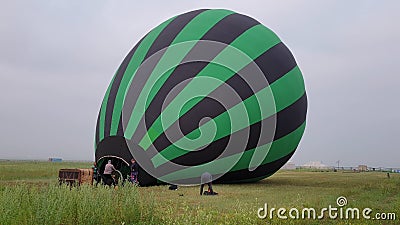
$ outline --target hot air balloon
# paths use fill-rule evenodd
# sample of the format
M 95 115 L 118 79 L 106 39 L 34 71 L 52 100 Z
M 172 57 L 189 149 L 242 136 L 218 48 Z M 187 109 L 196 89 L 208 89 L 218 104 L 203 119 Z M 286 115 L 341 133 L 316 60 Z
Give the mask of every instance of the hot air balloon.
M 167 183 L 183 185 L 200 183 L 200 175 L 208 171 L 216 182 L 225 183 L 252 182 L 263 179 L 273 174 L 289 160 L 297 148 L 305 129 L 307 106 L 307 98 L 302 74 L 291 52 L 275 33 L 252 18 L 229 10 L 217 9 L 199 9 L 170 18 L 153 29 L 142 38 L 127 55 L 117 70 L 106 92 L 98 115 L 95 138 L 95 158 L 101 170 L 109 158 L 125 177 L 129 173 L 129 161 L 134 157 L 140 166 L 138 180 L 141 185 L 152 185 L 160 183 Z

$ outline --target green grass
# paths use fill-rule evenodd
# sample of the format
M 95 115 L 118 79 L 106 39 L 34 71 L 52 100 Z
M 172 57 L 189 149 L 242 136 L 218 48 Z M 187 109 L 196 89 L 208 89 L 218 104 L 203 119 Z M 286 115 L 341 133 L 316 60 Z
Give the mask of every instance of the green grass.
M 293 207 L 299 209 L 314 207 L 319 215 L 319 209 L 330 206 L 337 207 L 336 200 L 339 196 L 346 196 L 348 203 L 344 208 L 372 208 L 371 216 L 378 212 L 393 212 L 400 217 L 400 174 L 391 174 L 391 179 L 387 178 L 386 173 L 378 172 L 353 173 L 333 172 L 283 171 L 277 173 L 269 178 L 256 183 L 229 185 L 217 184 L 213 187 L 220 194 L 216 196 L 199 196 L 199 187 L 181 187 L 176 191 L 169 191 L 168 186 L 138 187 L 130 186 L 120 187 L 116 190 L 103 187 L 82 186 L 78 188 L 58 187 L 57 182 L 58 168 L 89 168 L 91 163 L 7 162 L 0 162 L 1 179 L 0 184 L 0 224 L 400 224 L 399 219 L 382 221 L 372 220 L 341 219 L 331 220 L 326 213 L 323 220 L 278 219 L 276 213 L 273 219 L 261 219 L 257 217 L 257 210 L 267 202 L 269 208 L 284 208 L 288 210 Z
M 54 181 L 58 178 L 58 173 L 59 169 L 66 168 L 91 168 L 92 163 L 86 162 L 57 162 L 35 161 L 0 161 L 0 185 L 5 183 L 26 182 L 38 183 L 39 182 L 44 183 L 48 183 Z

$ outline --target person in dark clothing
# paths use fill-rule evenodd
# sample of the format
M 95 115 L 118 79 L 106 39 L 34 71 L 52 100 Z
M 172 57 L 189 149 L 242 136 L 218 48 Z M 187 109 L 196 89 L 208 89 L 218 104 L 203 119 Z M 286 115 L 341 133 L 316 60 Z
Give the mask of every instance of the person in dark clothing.
M 169 186 L 169 190 L 177 190 L 178 189 L 178 185 L 172 184 Z
M 201 180 L 200 195 L 217 195 L 218 193 L 213 191 L 212 184 L 212 175 L 210 173 L 206 172 L 201 175 Z M 206 183 L 208 186 L 208 190 L 203 192 L 204 186 Z
M 98 163 L 94 162 L 92 167 L 93 173 L 93 184 L 95 180 L 96 182 L 95 186 L 96 184 L 96 187 L 101 180 L 101 177 L 99 173 L 98 166 L 97 168 L 97 164 Z
M 130 170 L 131 168 L 131 175 L 130 179 L 132 183 L 136 183 L 137 185 L 138 181 L 138 173 L 139 167 L 137 163 L 133 157 L 131 160 Z

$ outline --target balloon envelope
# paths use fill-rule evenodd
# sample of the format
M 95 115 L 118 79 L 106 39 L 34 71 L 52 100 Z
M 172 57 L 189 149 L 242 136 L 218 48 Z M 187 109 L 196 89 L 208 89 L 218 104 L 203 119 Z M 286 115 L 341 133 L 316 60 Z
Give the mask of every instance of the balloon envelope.
M 254 19 L 228 10 L 216 9 L 201 9 L 178 15 L 160 24 L 144 36 L 127 55 L 115 74 L 106 92 L 98 116 L 95 141 L 95 158 L 100 164 L 104 164 L 105 159 L 112 158 L 120 162 L 125 171 L 133 156 L 141 167 L 139 174 L 139 182 L 143 185 L 151 185 L 163 182 L 178 184 L 193 184 L 200 183 L 200 175 L 207 171 L 219 182 L 231 183 L 256 181 L 272 175 L 288 161 L 296 149 L 304 132 L 307 108 L 307 99 L 302 74 L 292 54 L 275 33 Z

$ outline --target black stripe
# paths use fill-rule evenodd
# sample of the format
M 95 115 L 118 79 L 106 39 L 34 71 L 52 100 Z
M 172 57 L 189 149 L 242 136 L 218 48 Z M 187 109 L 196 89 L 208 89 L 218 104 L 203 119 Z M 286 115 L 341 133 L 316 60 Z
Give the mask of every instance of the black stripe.
M 122 136 L 123 138 L 124 134 L 122 123 L 121 120 L 122 122 L 122 112 L 120 116 L 120 121 L 118 125 L 117 136 Z
M 293 57 L 285 45 L 281 43 L 279 43 L 264 53 L 255 60 L 256 65 L 251 63 L 225 82 L 233 88 L 243 101 L 263 88 L 267 87 L 268 83 L 265 81 L 259 81 L 254 75 L 255 66 L 258 66 L 263 74 L 270 84 L 278 79 L 294 68 L 296 64 Z M 198 128 L 198 123 L 200 119 L 206 116 L 214 118 L 227 110 L 222 107 L 214 108 L 210 104 L 208 100 L 204 99 L 201 101 L 185 114 L 180 117 L 178 121 L 165 131 L 173 133 L 170 129 L 174 129 L 179 124 L 180 128 L 186 134 Z M 153 143 L 159 152 L 167 147 L 177 140 L 168 140 L 164 132 Z M 214 93 L 220 93 L 222 86 L 212 92 L 210 95 L 222 95 Z M 277 57 L 280 61 L 284 61 L 284 57 L 287 57 L 288 63 L 279 63 L 279 60 L 273 60 Z M 239 103 L 240 99 L 237 99 L 232 106 Z M 268 61 L 274 61 L 277 64 L 272 64 Z M 247 82 L 251 82 L 251 89 Z M 205 111 L 207 111 L 206 115 L 201 114 Z M 291 55 L 287 55 L 288 52 Z
M 303 124 L 306 119 L 307 107 L 307 97 L 305 92 L 304 95 L 294 103 L 280 112 L 278 114 L 277 122 L 277 126 L 275 131 L 274 140 L 280 139 L 281 138 L 287 135 L 292 132 L 296 129 Z
M 178 16 L 174 19 L 162 30 L 158 36 L 154 41 L 148 51 L 143 61 L 154 55 L 152 59 L 153 65 L 147 64 L 146 68 L 140 67 L 136 74 L 144 74 L 148 75 L 155 67 L 165 52 L 167 48 L 186 25 L 195 17 L 199 14 L 206 10 L 202 9 L 200 10 L 192 11 Z M 127 94 L 125 99 L 129 99 L 129 103 L 123 106 L 123 114 L 130 116 L 141 92 L 149 76 L 140 76 L 136 75 L 133 78 L 131 85 L 128 89 Z M 119 123 L 125 123 L 121 119 Z M 124 124 L 124 128 L 128 125 Z M 147 71 L 144 73 L 141 71 Z M 129 120 L 125 121 L 127 123 Z
M 153 43 L 148 52 L 146 55 L 145 59 L 146 59 L 157 52 L 158 51 L 169 46 L 176 37 L 187 24 L 194 18 L 201 13 L 207 10 L 205 9 L 199 9 L 201 10 L 197 10 L 182 14 L 177 17 L 166 26 Z
M 209 30 L 200 40 L 210 40 L 227 44 L 229 44 L 248 29 L 256 25 L 261 24 L 252 18 L 238 13 L 234 13 L 229 15 L 222 19 Z
M 266 137 L 271 133 L 267 131 L 272 128 L 267 124 L 274 124 L 274 120 L 276 117 L 276 125 L 277 125 L 274 136 L 273 141 L 277 140 L 291 133 L 303 124 L 306 118 L 307 104 L 307 98 L 305 93 L 303 96 L 291 105 L 277 113 L 276 116 L 272 116 L 265 119 L 250 126 L 249 140 L 245 149 L 247 151 L 268 143 L 271 139 L 271 137 Z M 230 139 L 233 141 L 240 139 L 239 141 L 245 141 L 241 139 L 246 131 L 243 129 L 232 134 L 215 141 L 202 150 L 198 151 L 193 151 L 172 160 L 172 162 L 180 165 L 191 166 L 199 165 L 216 159 L 225 149 Z M 227 156 L 240 153 L 241 149 L 236 149 L 238 150 L 229 152 Z M 260 137 L 261 129 L 265 129 L 263 133 L 266 136 Z M 158 169 L 167 171 L 167 168 L 164 168 L 162 164 Z M 261 123 L 266 126 L 261 127 Z
M 197 74 L 207 66 L 208 62 L 195 62 L 193 63 L 186 63 L 178 65 L 155 96 L 153 100 L 146 111 L 145 117 L 141 119 L 139 127 L 143 128 L 144 123 L 148 129 L 161 114 L 163 104 L 169 105 L 165 101 L 167 96 L 176 85 L 187 79 L 195 77 Z M 249 17 L 239 14 L 232 14 L 227 16 L 214 25 L 200 40 L 208 40 L 222 43 L 229 44 L 244 32 L 255 25 L 259 24 L 259 22 Z M 188 59 L 196 58 L 196 54 L 204 49 L 204 44 L 198 42 L 182 61 L 184 62 Z M 214 49 L 210 49 L 207 53 L 210 61 L 222 51 L 224 46 L 222 45 Z M 145 134 L 147 129 L 138 129 L 133 138 L 134 141 L 139 142 Z M 175 97 L 174 95 L 171 99 Z
M 283 76 L 291 70 L 297 65 L 295 60 L 292 54 L 288 48 L 281 42 L 276 45 L 265 52 L 256 59 L 254 60 L 261 70 L 265 75 L 269 83 L 271 84 Z
M 95 140 L 95 145 L 97 146 L 99 143 L 99 132 L 100 116 L 101 110 L 99 110 L 99 111 L 96 124 Z

